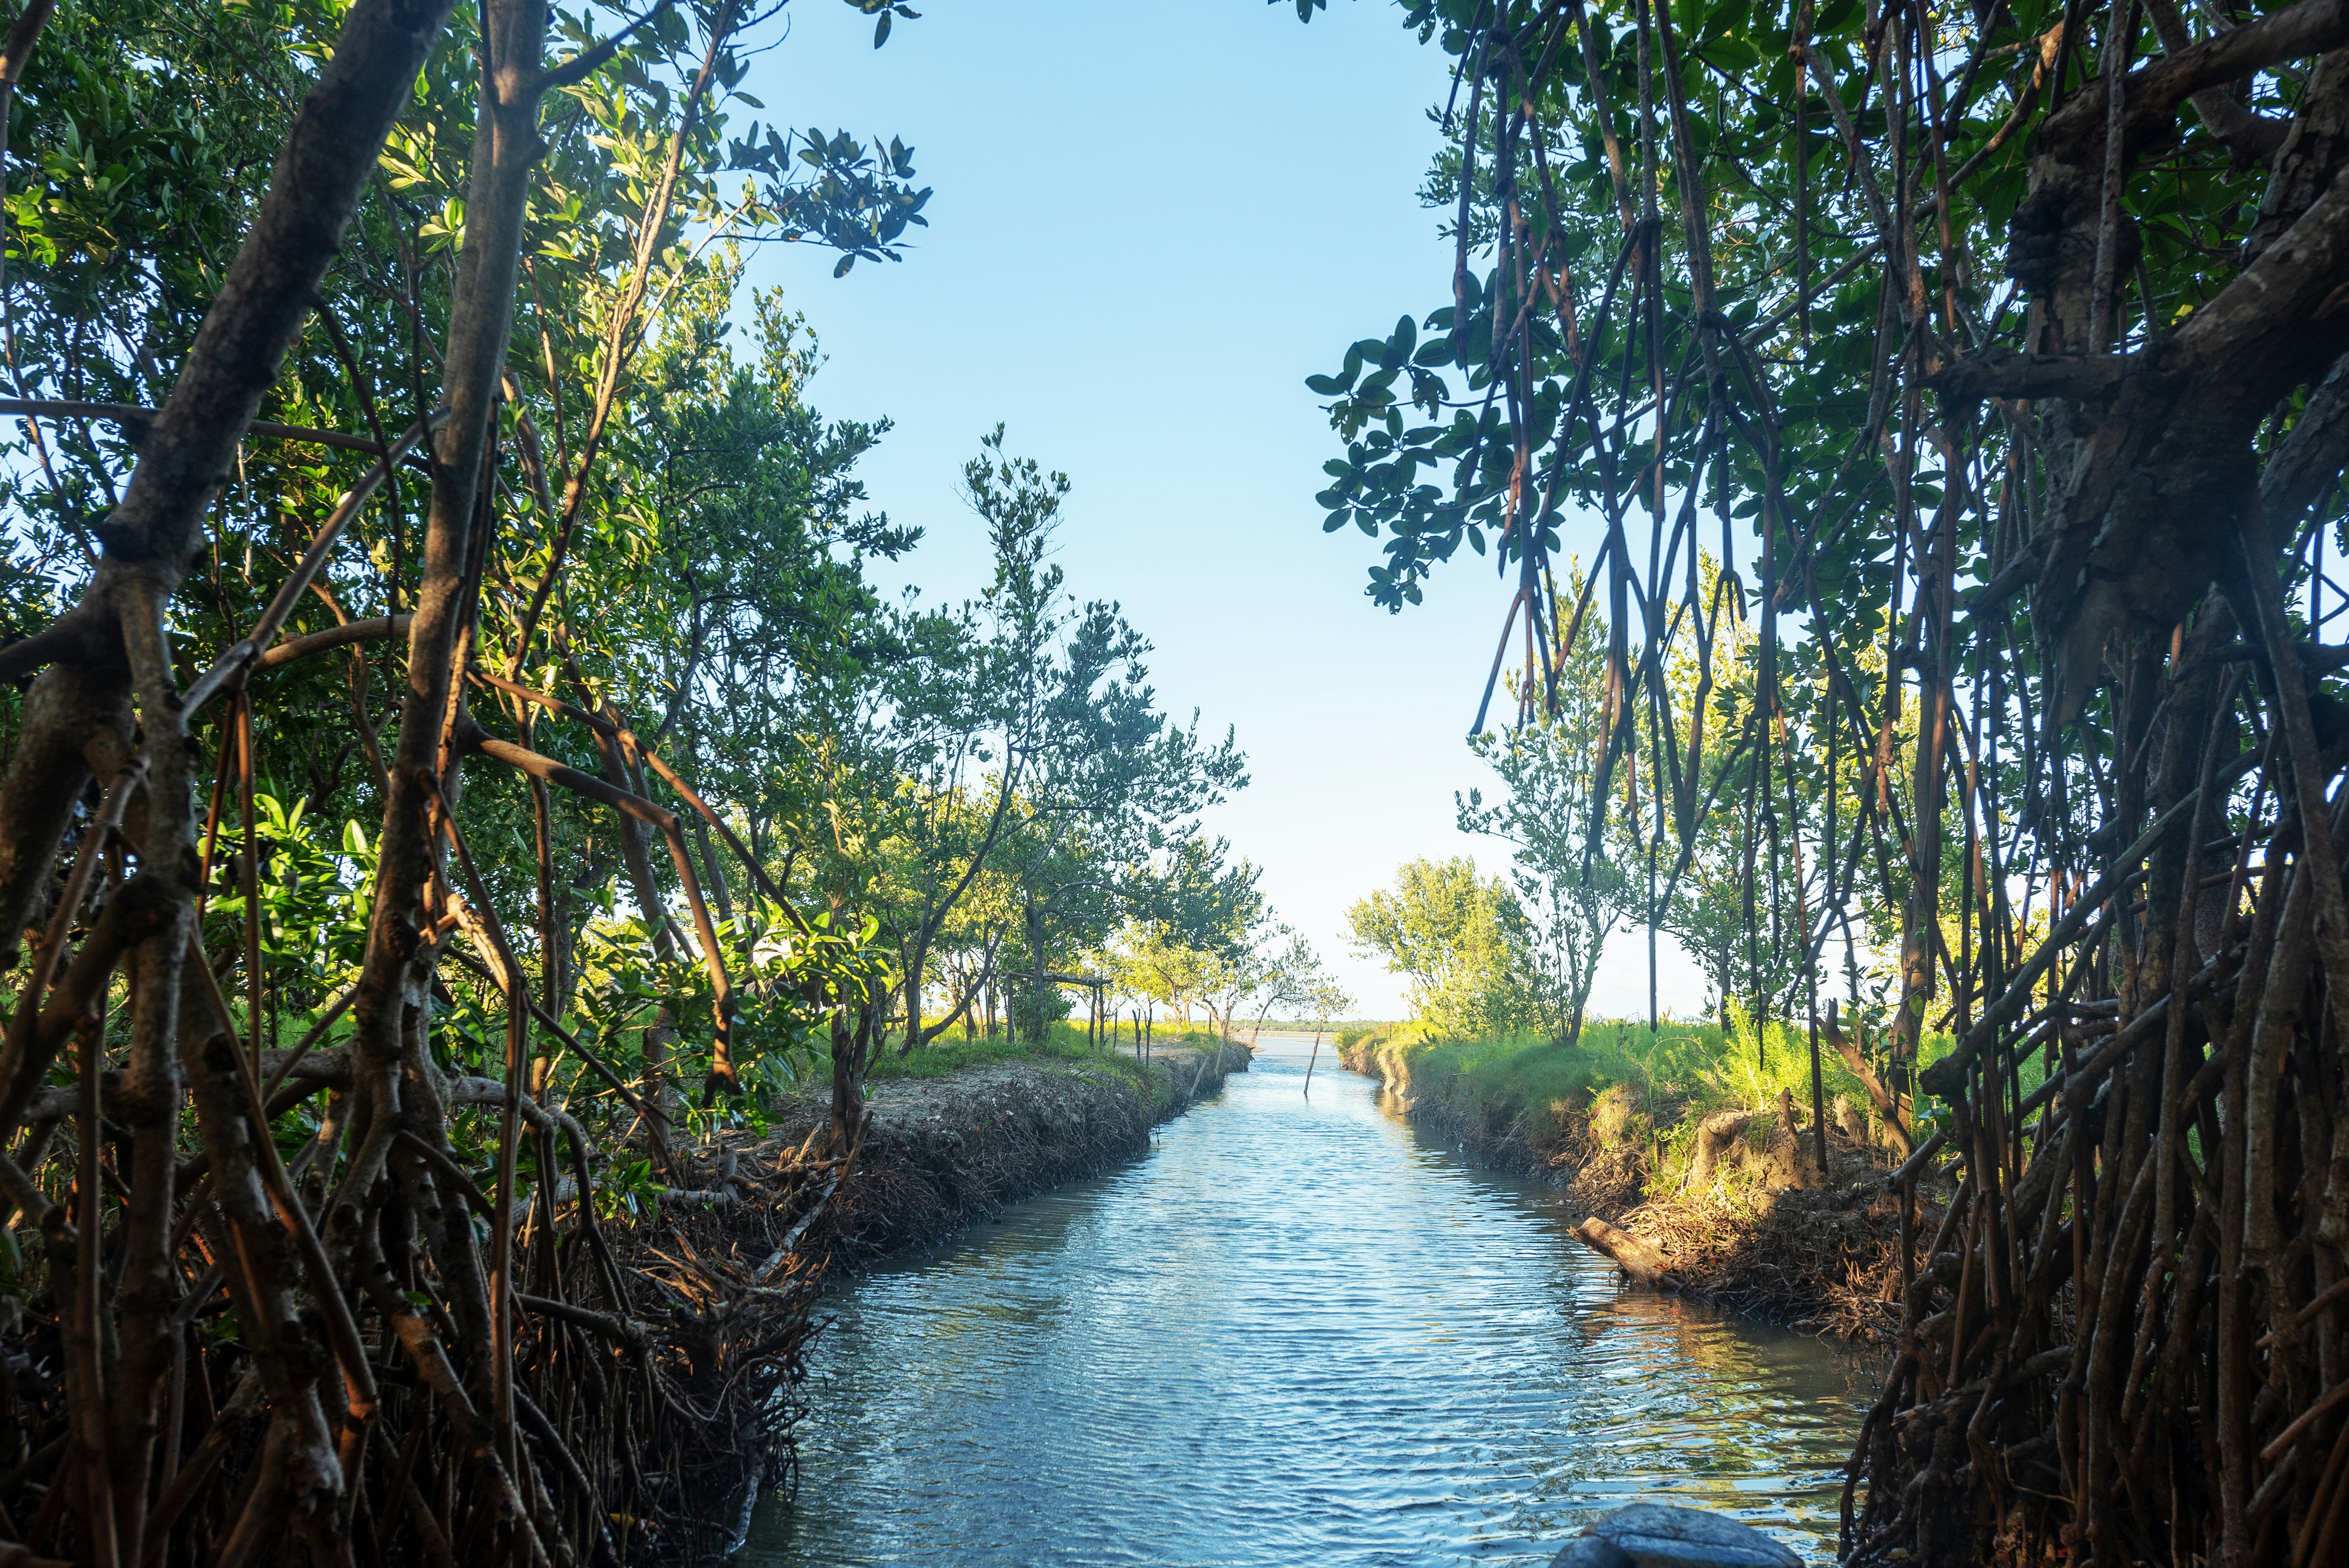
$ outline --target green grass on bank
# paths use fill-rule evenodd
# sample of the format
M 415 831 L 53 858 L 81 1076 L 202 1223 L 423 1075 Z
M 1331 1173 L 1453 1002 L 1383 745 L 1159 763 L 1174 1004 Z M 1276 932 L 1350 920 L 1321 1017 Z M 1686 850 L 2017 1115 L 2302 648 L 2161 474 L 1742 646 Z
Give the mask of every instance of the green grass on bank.
M 885 1048 L 867 1071 L 868 1080 L 943 1078 L 976 1066 L 1041 1060 L 1108 1066 L 1142 1080 L 1143 1068 L 1137 1057 L 1130 1026 L 1098 1045 L 1089 1045 L 1082 1024 L 1055 1022 L 1043 1041 L 1011 1040 L 1007 1033 L 966 1038 L 958 1029 L 902 1055 L 894 1044 Z M 1202 1045 L 1213 1037 L 1205 1026 L 1162 1023 L 1150 1031 L 1149 1050 L 1153 1058 L 1171 1049 Z
M 1340 1033 L 1340 1047 L 1361 1052 L 1387 1082 L 1465 1110 L 1473 1106 L 1489 1126 L 1527 1119 L 1534 1126 L 1560 1126 L 1615 1090 L 1608 1125 L 1642 1142 L 1653 1142 L 1667 1160 L 1686 1151 L 1698 1119 L 1719 1109 L 1763 1109 L 1774 1106 L 1783 1088 L 1806 1110 L 1813 1096 L 1808 1031 L 1777 1022 L 1726 1028 L 1717 1024 L 1667 1024 L 1655 1029 L 1630 1021 L 1592 1021 L 1572 1047 L 1533 1036 L 1457 1040 L 1438 1037 L 1413 1024 L 1349 1028 Z M 1842 1095 L 1865 1117 L 1871 1117 L 1868 1096 L 1841 1057 L 1822 1040 L 1820 1051 L 1821 1081 L 1827 1104 Z M 1954 1041 L 1946 1034 L 1928 1037 L 1921 1054 L 1926 1065 L 1948 1052 Z M 2023 1075 L 2025 1094 L 2041 1081 L 2035 1062 Z

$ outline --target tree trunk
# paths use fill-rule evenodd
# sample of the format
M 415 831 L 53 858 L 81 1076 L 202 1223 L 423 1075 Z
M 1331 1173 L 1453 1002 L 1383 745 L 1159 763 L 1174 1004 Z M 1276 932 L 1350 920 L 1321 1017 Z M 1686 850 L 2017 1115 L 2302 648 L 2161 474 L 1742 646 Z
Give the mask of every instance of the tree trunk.
M 691 818 L 692 830 L 704 868 L 703 872 L 720 920 L 730 923 L 735 918 L 730 883 L 727 878 L 723 861 L 714 853 L 707 830 L 707 824 L 697 815 Z
M 918 936 L 908 949 L 905 961 L 905 971 L 903 985 L 905 1018 L 905 1030 L 898 1055 L 904 1056 L 922 1041 L 923 1013 L 922 990 L 928 944 L 926 939 Z
M 1825 1171 L 1799 1134 L 1796 1111 L 1789 1089 L 1780 1088 L 1776 1116 L 1764 1160 L 1764 1187 L 1772 1191 L 1790 1188 L 1816 1190 L 1825 1184 Z
M 1728 1110 L 1707 1116 L 1698 1126 L 1694 1153 L 1688 1178 L 1689 1187 L 1700 1192 L 1709 1189 L 1717 1176 L 1722 1161 L 1744 1132 L 1753 1119 L 1750 1111 Z
M 1826 1020 L 1820 1026 L 1822 1036 L 1844 1061 L 1868 1094 L 1885 1131 L 1886 1140 L 1898 1160 L 1905 1161 L 1914 1150 L 1897 1099 L 1866 1059 L 1857 1044 L 1845 1035 L 1838 1023 L 1835 1003 L 1831 999 Z
M 679 1098 L 671 1078 L 672 1053 L 677 1036 L 674 1016 L 665 1000 L 655 1005 L 653 1019 L 643 1031 L 647 1108 L 646 1134 L 651 1153 L 663 1173 L 675 1173 L 676 1166 L 670 1140 Z M 632 895 L 647 925 L 655 953 L 663 963 L 677 963 L 681 957 L 651 859 L 646 825 L 624 812 L 616 814 L 623 862 Z M 641 783 L 628 766 L 618 740 L 597 735 L 605 780 L 623 789 L 640 794 Z M 614 712 L 615 722 L 625 724 L 625 719 Z
M 1043 944 L 1044 931 L 1042 912 L 1031 896 L 1025 903 L 1024 913 L 1032 965 L 1030 1004 L 1034 1032 L 1030 1040 L 1040 1044 L 1049 1031 L 1043 1003 L 1047 968 Z M 1016 1037 L 1018 1025 L 1015 1007 L 1013 1027 Z

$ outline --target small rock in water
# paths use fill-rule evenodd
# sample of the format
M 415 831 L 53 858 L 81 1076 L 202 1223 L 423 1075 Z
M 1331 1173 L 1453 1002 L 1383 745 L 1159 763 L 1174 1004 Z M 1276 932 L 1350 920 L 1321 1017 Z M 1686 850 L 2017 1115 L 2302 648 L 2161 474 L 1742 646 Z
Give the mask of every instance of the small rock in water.
M 1741 1522 L 1692 1508 L 1637 1503 L 1616 1511 L 1594 1522 L 1553 1558 L 1549 1568 L 1802 1568 L 1799 1556 L 1767 1535 Z

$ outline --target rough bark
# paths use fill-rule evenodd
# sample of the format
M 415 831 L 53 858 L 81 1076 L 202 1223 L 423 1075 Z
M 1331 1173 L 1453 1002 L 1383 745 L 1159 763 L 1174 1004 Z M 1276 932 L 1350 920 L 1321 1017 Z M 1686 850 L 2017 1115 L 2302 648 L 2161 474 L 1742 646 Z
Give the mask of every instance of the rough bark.
M 1710 1186 L 1742 1139 L 1754 1116 L 1751 1111 L 1729 1110 L 1713 1113 L 1699 1122 L 1688 1180 L 1691 1185 L 1700 1191 Z

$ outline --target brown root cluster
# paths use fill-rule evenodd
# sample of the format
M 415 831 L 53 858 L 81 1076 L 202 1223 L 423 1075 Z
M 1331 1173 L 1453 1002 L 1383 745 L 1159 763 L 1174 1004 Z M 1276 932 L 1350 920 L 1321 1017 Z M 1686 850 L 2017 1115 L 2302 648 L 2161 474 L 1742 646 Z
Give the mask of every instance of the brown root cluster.
M 2031 1010 L 2032 966 L 1922 1080 L 1952 1114 L 1901 1175 L 1947 1149 L 1963 1173 L 1954 1199 L 1909 1261 L 1899 1353 L 1852 1461 L 1871 1484 L 1851 1507 L 1847 1539 L 1854 1561 L 1885 1561 L 1895 1549 L 1935 1562 L 2042 1562 L 2084 1552 L 2116 1561 L 2331 1563 L 2349 1542 L 2349 1435 L 2342 1426 L 2342 1217 L 2349 1190 L 2349 1120 L 2343 1119 L 2341 1044 L 2329 1003 L 2349 974 L 2341 942 L 2340 808 L 2323 804 L 2312 769 L 2252 802 L 2250 831 L 2225 836 L 2215 781 L 2230 758 L 2200 724 L 2221 696 L 2217 677 L 2181 669 L 2152 802 L 2158 824 L 2077 906 L 2099 916 L 2086 941 L 2059 926 L 2035 963 L 2054 966 L 2054 1002 Z M 2307 747 L 2291 714 L 2294 680 L 2273 718 L 2276 750 Z M 2232 889 L 2216 921 L 2194 920 L 2206 878 Z M 2044 1051 L 2051 1072 L 2039 1091 L 2021 1093 L 2018 1068 Z M 2146 892 L 2135 910 L 2111 895 L 2143 877 Z
M 459 1564 L 494 1560 L 527 1532 L 554 1562 L 626 1563 L 712 1561 L 730 1545 L 757 1488 L 785 1483 L 820 1264 L 802 1242 L 835 1184 L 819 1170 L 720 1181 L 715 1164 L 702 1170 L 718 1188 L 601 1225 L 574 1200 L 528 1204 L 516 1229 L 512 1431 L 494 1437 L 466 1385 L 464 1336 L 447 1305 L 389 1279 L 377 1291 L 376 1408 L 336 1412 L 356 1464 L 340 1520 L 294 1522 L 336 1530 L 355 1561 Z M 226 1301 L 190 1293 L 165 1331 L 152 1502 L 143 1521 L 149 1563 L 207 1562 L 285 1483 L 262 1362 L 241 1343 Z M 117 1478 L 92 1476 L 76 1439 L 71 1232 L 46 1260 L 26 1259 L 28 1299 L 11 1312 L 0 1404 L 0 1519 L 22 1549 L 9 1563 L 89 1562 L 96 1518 L 89 1500 Z M 476 1190 L 468 1222 L 490 1212 Z
M 1670 1196 L 1651 1200 L 1617 1214 L 1619 1225 L 1661 1245 L 1671 1255 L 1673 1273 L 1692 1291 L 1721 1305 L 1800 1328 L 1859 1342 L 1889 1343 L 1899 1325 L 1899 1225 L 1896 1201 L 1879 1188 L 1852 1186 L 1826 1191 L 1790 1190 L 1777 1194 L 1755 1213 L 1725 1212 L 1721 1206 Z
M 709 1557 L 724 1546 L 758 1478 L 781 1471 L 818 1266 L 806 1242 L 854 1162 L 882 972 L 854 938 L 815 932 L 716 812 L 581 676 L 547 611 L 616 397 L 685 152 L 741 9 L 723 4 L 700 19 L 708 48 L 670 129 L 668 174 L 645 195 L 635 259 L 609 317 L 601 376 L 548 558 L 525 611 L 503 564 L 533 551 L 503 496 L 527 486 L 542 525 L 556 516 L 527 409 L 509 406 L 509 349 L 544 98 L 609 59 L 619 40 L 549 67 L 551 14 L 540 0 L 482 0 L 474 50 L 483 63 L 463 236 L 440 345 L 440 403 L 397 441 L 253 423 L 304 325 L 450 8 L 439 0 L 356 0 L 294 119 L 270 185 L 162 408 L 137 414 L 139 456 L 79 597 L 45 628 L 0 648 L 0 679 L 26 684 L 21 722 L 0 777 L 0 963 L 17 981 L 0 1050 L 0 1236 L 5 1239 L 6 1378 L 0 1381 L 0 1563 L 142 1568 L 176 1564 L 614 1564 Z M 831 1096 L 822 1123 L 785 1161 L 759 1170 L 687 1146 L 669 1068 L 678 999 L 646 1006 L 645 1072 L 633 1085 L 568 1029 L 549 810 L 554 790 L 608 814 L 661 952 L 704 988 L 713 1017 L 704 1099 L 739 1086 L 731 1053 L 737 1001 L 700 876 L 723 888 L 710 831 L 795 929 L 791 999 L 809 1028 L 830 1030 Z M 394 726 L 354 705 L 351 747 L 369 758 L 383 797 L 356 982 L 327 1006 L 311 976 L 268 973 L 258 917 L 254 718 L 280 665 L 381 636 L 406 642 Z M 244 441 L 263 438 L 361 449 L 378 460 L 324 521 L 247 631 L 203 665 L 173 644 L 181 591 Z M 281 639 L 363 506 L 424 451 L 429 478 L 409 609 L 320 635 Z M 528 796 L 537 918 L 516 921 L 468 844 L 467 765 L 507 769 Z M 505 1024 L 477 1075 L 451 1049 L 458 992 Z M 528 745 L 539 717 L 576 727 L 605 763 L 599 779 Z M 243 907 L 228 951 L 206 953 L 206 898 L 233 884 Z M 31 5 L 9 38 L 0 98 L 50 12 Z M 512 678 L 568 664 L 580 707 Z M 279 1049 L 275 1020 L 324 1005 L 307 1038 Z M 245 819 L 243 851 L 215 858 L 224 811 Z M 676 868 L 673 901 L 650 870 L 664 851 Z M 566 1106 L 555 1060 L 586 1090 Z
M 2313 0 L 2226 15 L 2156 2 L 2009 8 L 1798 5 L 1775 14 L 1498 5 L 1437 26 L 1457 62 L 1455 263 L 1441 345 L 1359 343 L 1327 395 L 1350 452 L 1326 505 L 1390 538 L 1371 593 L 1400 604 L 1477 519 L 1516 578 L 1485 699 L 1510 667 L 1519 724 L 1557 717 L 1579 637 L 1604 638 L 1604 730 L 1576 822 L 1588 867 L 1625 826 L 1645 851 L 1651 940 L 1718 812 L 1734 812 L 1742 942 L 1718 980 L 1766 1016 L 1816 1010 L 1831 949 L 1877 954 L 1889 1022 L 1879 1049 L 1847 1057 L 1904 1150 L 1889 1204 L 1795 1200 L 1733 1227 L 1658 1202 L 1642 1214 L 1745 1303 L 1852 1297 L 1845 1321 L 1898 1313 L 1894 1361 L 1849 1462 L 1844 1563 L 2333 1566 L 2349 1561 L 2349 822 L 2339 561 L 2349 413 L 2349 6 Z M 1588 573 L 1556 573 L 1569 508 L 1606 525 Z M 1437 369 L 1447 357 L 1493 414 L 1483 438 Z M 1434 426 L 1414 438 L 1394 407 L 1402 372 Z M 1593 1193 L 1629 1197 L 1629 1168 L 1593 1158 Z M 1412 488 L 1438 454 L 1459 464 L 1453 491 Z M 1728 630 L 1740 612 L 1756 622 L 1733 668 Z M 1470 1128 L 1463 1141 L 1523 1142 L 1522 1129 Z M 1718 579 L 1697 564 L 1719 521 Z

